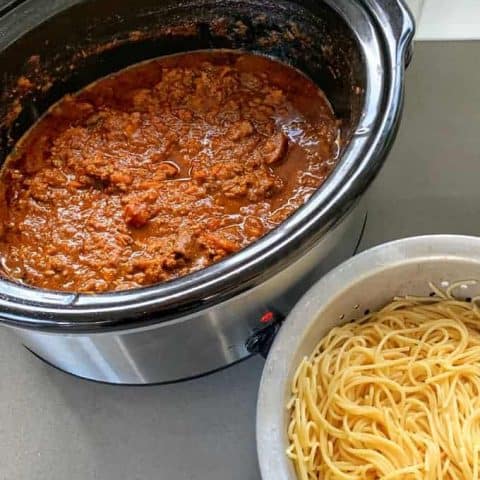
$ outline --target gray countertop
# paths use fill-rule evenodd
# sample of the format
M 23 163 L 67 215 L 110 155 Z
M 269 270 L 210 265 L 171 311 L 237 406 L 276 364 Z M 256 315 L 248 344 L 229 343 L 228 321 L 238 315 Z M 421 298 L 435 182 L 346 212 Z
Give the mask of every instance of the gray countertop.
M 263 362 L 260 358 L 252 358 L 228 369 L 196 380 L 167 386 L 139 387 L 118 387 L 87 382 L 71 377 L 44 364 L 19 345 L 10 333 L 3 328 L 0 332 L 0 480 L 119 480 L 259 480 L 255 446 L 255 403 Z M 415 59 L 408 72 L 404 118 L 397 141 L 385 166 L 368 193 L 367 201 L 369 217 L 361 248 L 409 235 L 429 233 L 451 233 L 480 234 L 480 43 L 441 43 L 416 43 Z

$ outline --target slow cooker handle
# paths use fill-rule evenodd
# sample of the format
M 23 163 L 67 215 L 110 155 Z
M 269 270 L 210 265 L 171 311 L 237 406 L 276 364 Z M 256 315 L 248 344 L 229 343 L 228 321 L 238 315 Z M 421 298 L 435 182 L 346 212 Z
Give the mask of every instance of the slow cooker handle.
M 406 68 L 410 63 L 413 53 L 413 39 L 415 31 L 415 23 L 414 16 L 404 0 L 385 0 L 381 1 L 375 0 L 363 0 L 376 19 L 379 25 L 384 29 L 389 31 L 389 35 L 387 35 L 387 42 L 392 50 L 396 52 L 398 65 L 402 65 Z

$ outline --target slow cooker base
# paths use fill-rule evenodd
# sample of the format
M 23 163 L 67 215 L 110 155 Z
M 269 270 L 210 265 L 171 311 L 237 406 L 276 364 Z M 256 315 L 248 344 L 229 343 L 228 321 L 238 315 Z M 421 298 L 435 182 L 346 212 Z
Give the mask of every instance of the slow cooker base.
M 146 383 L 115 383 L 83 376 L 64 370 L 43 358 L 25 345 L 23 345 L 27 351 L 39 360 L 48 366 L 63 373 L 82 380 L 94 383 L 109 385 L 116 385 L 134 387 L 145 387 L 152 386 L 167 385 L 199 379 L 216 373 L 243 362 L 247 360 L 253 356 L 253 354 L 249 354 L 231 363 L 207 372 L 174 380 Z

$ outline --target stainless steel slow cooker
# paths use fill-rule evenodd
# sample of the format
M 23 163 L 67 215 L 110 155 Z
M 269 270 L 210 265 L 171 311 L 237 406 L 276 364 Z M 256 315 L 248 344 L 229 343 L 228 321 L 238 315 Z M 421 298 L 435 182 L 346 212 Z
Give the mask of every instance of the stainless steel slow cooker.
M 402 106 L 404 71 L 409 56 L 414 23 L 402 0 L 234 0 L 138 1 L 25 0 L 0 19 L 0 55 L 2 94 L 0 102 L 0 149 L 2 162 L 18 138 L 54 101 L 102 76 L 136 62 L 161 55 L 204 48 L 235 48 L 273 56 L 303 71 L 325 91 L 342 123 L 342 159 L 323 187 L 306 204 L 278 228 L 244 250 L 202 271 L 166 283 L 129 291 L 94 295 L 80 295 L 40 290 L 0 279 L 0 323 L 14 330 L 27 348 L 48 362 L 68 372 L 88 379 L 123 384 L 142 384 L 172 381 L 206 373 L 240 360 L 257 349 L 262 327 L 269 328 L 277 319 L 288 313 L 301 294 L 327 270 L 352 254 L 362 227 L 364 211 L 359 200 L 385 159 L 397 131 Z M 28 78 L 29 82 L 17 82 L 20 77 Z

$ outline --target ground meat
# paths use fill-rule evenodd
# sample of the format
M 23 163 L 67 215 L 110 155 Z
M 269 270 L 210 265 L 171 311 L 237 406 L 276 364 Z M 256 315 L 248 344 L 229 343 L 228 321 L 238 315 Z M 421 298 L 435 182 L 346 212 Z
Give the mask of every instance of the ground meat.
M 254 128 L 251 122 L 247 120 L 236 122 L 232 125 L 230 138 L 234 141 L 240 140 L 249 136 L 254 132 Z
M 224 51 L 212 51 L 171 56 L 140 64 L 103 79 L 74 95 L 68 95 L 57 104 L 24 136 L 3 168 L 0 179 L 0 271 L 10 278 L 42 288 L 81 292 L 99 292 L 132 288 L 168 280 L 193 272 L 234 253 L 268 232 L 303 204 L 328 175 L 336 162 L 339 126 L 323 93 L 303 75 L 291 68 L 263 57 Z
M 148 204 L 142 203 L 137 203 L 133 202 L 127 204 L 124 209 L 124 215 L 125 221 L 128 225 L 133 227 L 138 228 L 145 226 L 148 222 L 154 215 L 154 211 L 152 209 Z

